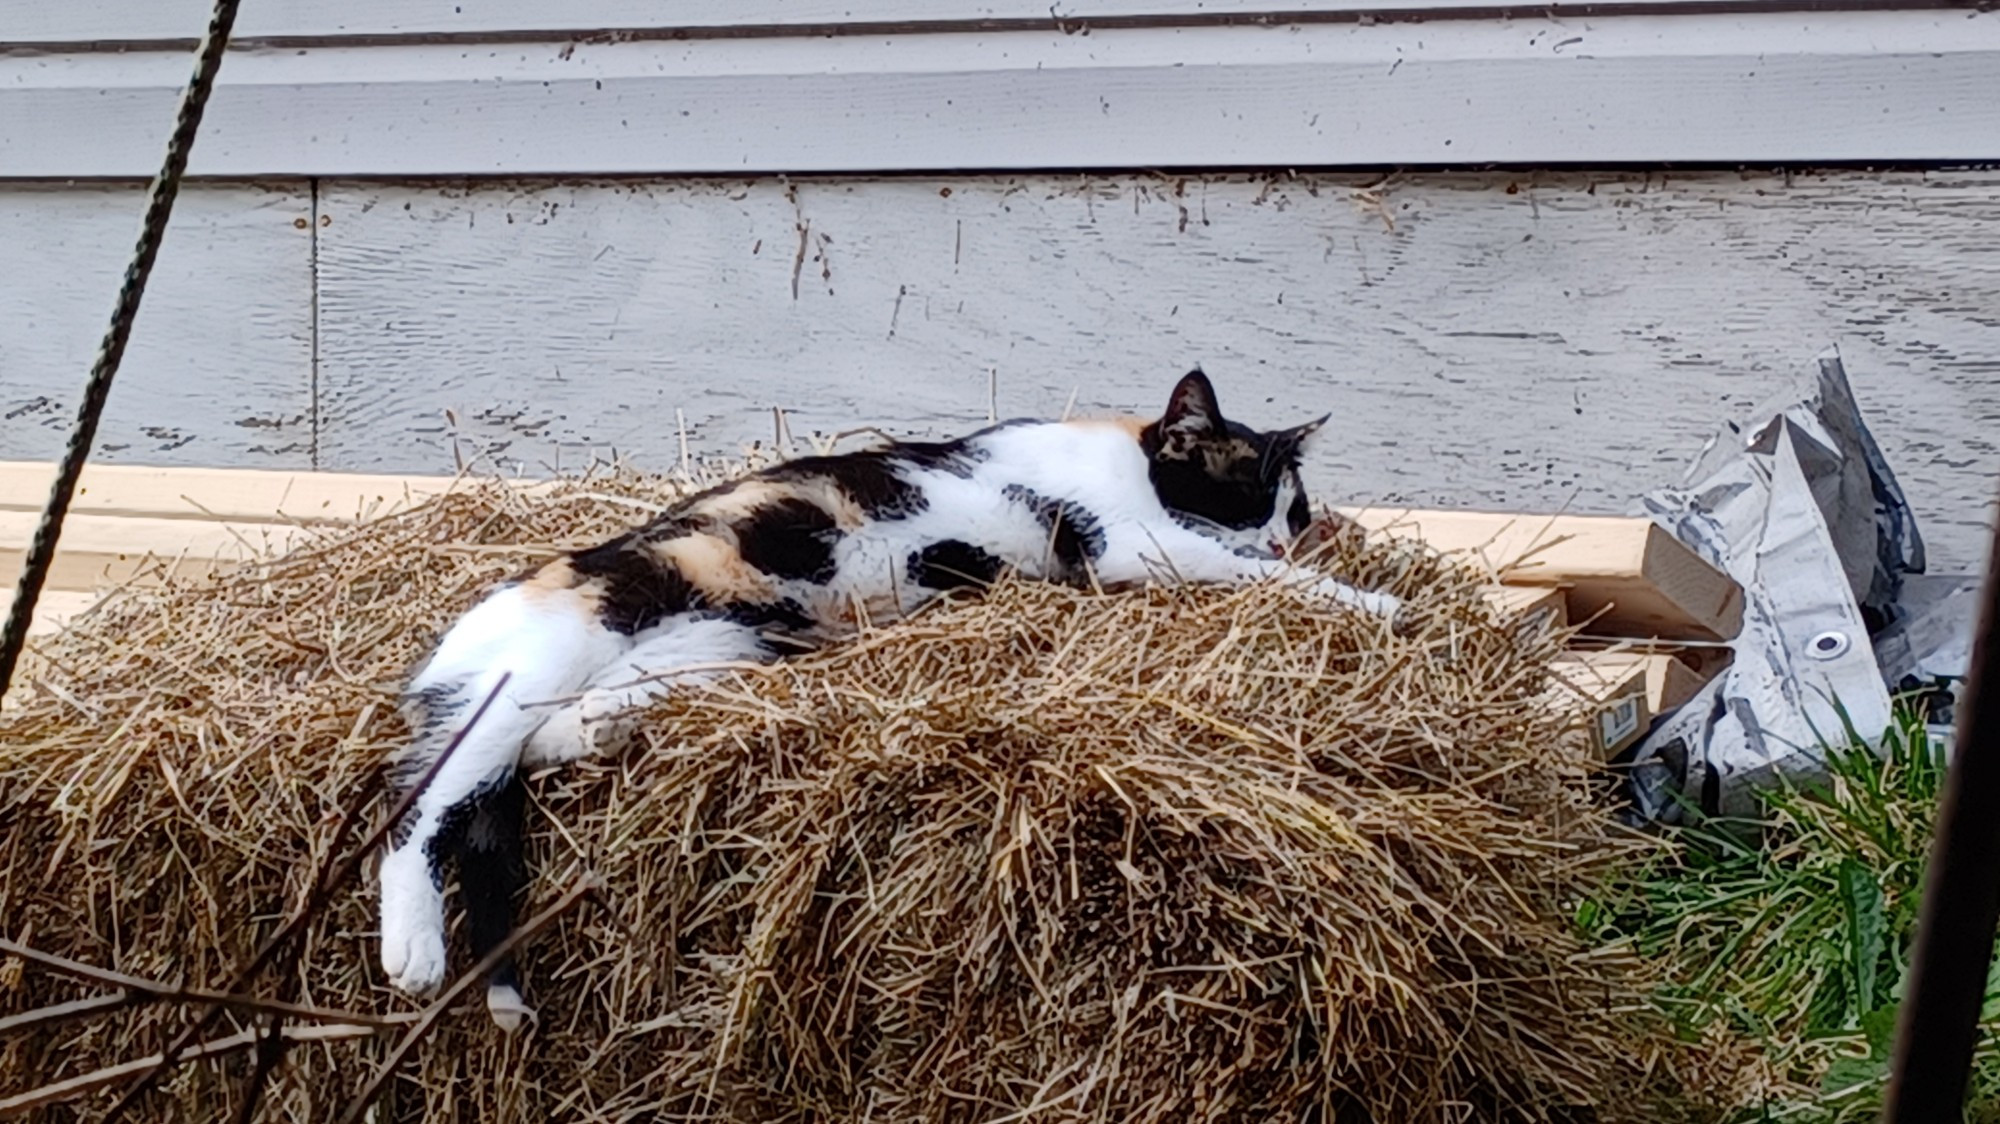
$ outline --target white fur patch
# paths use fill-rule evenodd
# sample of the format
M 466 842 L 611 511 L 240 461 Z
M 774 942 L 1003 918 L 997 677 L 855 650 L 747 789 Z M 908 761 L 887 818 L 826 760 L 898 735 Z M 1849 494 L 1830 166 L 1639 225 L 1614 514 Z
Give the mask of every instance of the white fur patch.
M 729 620 L 672 618 L 638 637 L 636 643 L 590 675 L 580 699 L 559 709 L 529 738 L 522 758 L 525 765 L 535 767 L 620 751 L 631 736 L 637 711 L 677 689 L 709 682 L 733 666 L 767 661 L 768 654 L 756 631 Z

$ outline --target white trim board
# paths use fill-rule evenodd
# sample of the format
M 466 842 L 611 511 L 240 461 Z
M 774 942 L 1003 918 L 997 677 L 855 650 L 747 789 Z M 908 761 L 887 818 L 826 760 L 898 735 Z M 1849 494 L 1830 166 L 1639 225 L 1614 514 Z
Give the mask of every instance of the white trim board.
M 2000 15 L 1942 11 L 1453 20 L 1434 23 L 1117 29 L 1084 35 L 1032 31 L 948 34 L 373 47 L 248 51 L 230 57 L 193 157 L 192 175 L 239 177 L 801 173 L 986 169 L 1708 162 L 1983 161 L 2000 154 Z M 155 169 L 188 62 L 176 52 L 84 53 L 0 56 L 0 178 L 141 177 Z
M 1460 13 L 1509 11 L 1528 17 L 1558 12 L 1575 18 L 1618 8 L 1807 10 L 1932 7 L 1974 9 L 1977 0 L 1898 0 L 1893 5 L 1859 0 L 1576 0 L 1566 3 L 1529 0 L 1057 0 L 730 0 L 569 0 L 556 6 L 541 0 L 269 0 L 245 6 L 234 29 L 237 41 L 414 37 L 512 37 L 539 32 L 580 35 L 665 33 L 713 36 L 782 34 L 786 29 L 862 35 L 896 27 L 975 31 L 1003 28 L 1059 30 L 1081 34 L 1096 28 L 1144 23 L 1216 24 L 1237 23 L 1281 24 L 1369 19 L 1373 17 L 1445 19 Z M 200 34 L 210 14 L 211 0 L 96 0 L 87 4 L 57 4 L 41 0 L 0 0 L 0 50 L 46 44 L 189 44 Z

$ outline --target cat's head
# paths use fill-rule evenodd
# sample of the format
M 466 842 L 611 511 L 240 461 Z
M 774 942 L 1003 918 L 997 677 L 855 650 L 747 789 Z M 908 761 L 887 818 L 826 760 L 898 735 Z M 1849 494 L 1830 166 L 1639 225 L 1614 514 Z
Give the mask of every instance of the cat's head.
M 1310 521 L 1309 503 L 1298 471 L 1302 444 L 1328 420 L 1326 416 L 1290 429 L 1262 432 L 1225 419 L 1220 411 L 1212 384 L 1198 368 L 1183 377 L 1174 388 L 1164 415 L 1142 431 L 1142 443 L 1150 461 L 1150 479 L 1159 499 L 1172 515 L 1189 527 L 1238 548 L 1280 555 Z

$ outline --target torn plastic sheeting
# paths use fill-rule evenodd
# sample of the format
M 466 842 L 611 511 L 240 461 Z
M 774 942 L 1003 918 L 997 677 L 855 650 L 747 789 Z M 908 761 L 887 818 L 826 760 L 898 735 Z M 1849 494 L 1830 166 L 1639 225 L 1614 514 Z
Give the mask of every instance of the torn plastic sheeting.
M 1875 653 L 1886 681 L 1898 694 L 1921 695 L 1933 741 L 1948 747 L 1958 692 L 1968 674 L 1981 580 L 1975 575 L 1916 576 L 1907 581 L 1897 606 L 1899 619 L 1875 636 Z
M 1735 659 L 1701 693 L 1657 724 L 1628 759 L 1636 813 L 1645 819 L 1678 820 L 1683 800 L 1714 816 L 1754 813 L 1753 793 L 1785 775 L 1813 774 L 1823 770 L 1822 746 L 1856 733 L 1874 739 L 1891 724 L 1890 700 L 1867 625 L 1892 620 L 1904 576 L 1923 570 L 1923 544 L 1902 493 L 1859 413 L 1837 354 L 1821 357 L 1815 391 L 1795 402 L 1752 415 L 1766 420 L 1740 442 L 1713 442 L 1689 473 L 1693 486 L 1656 492 L 1642 500 L 1645 512 L 1741 584 L 1745 592 L 1744 627 L 1731 646 Z

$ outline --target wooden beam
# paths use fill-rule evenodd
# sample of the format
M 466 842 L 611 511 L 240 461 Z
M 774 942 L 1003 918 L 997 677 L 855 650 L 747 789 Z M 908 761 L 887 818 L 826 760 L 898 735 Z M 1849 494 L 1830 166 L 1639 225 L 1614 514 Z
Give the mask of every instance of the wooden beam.
M 1648 519 L 1605 516 L 1553 516 L 1461 511 L 1350 508 L 1340 511 L 1375 535 L 1419 540 L 1447 554 L 1460 555 L 1504 584 L 1564 588 L 1570 620 L 1594 635 L 1712 641 L 1733 639 L 1741 627 L 1742 592 L 1737 583 Z
M 97 604 L 102 595 L 93 591 L 45 589 L 38 598 L 35 611 L 30 623 L 29 636 L 37 636 L 55 632 L 67 624 L 69 620 Z M 11 609 L 14 594 L 11 587 L 0 591 L 0 618 L 4 618 Z
M 1504 620 L 1513 623 L 1523 634 L 1549 629 L 1559 629 L 1567 625 L 1566 592 L 1560 588 L 1546 587 L 1495 585 L 1481 591 L 1484 598 Z
M 156 584 L 167 576 L 186 579 L 206 576 L 225 566 L 282 552 L 302 535 L 302 528 L 286 524 L 72 514 L 65 522 L 59 546 L 44 590 L 86 591 L 127 584 Z M 0 510 L 0 589 L 14 587 L 39 514 Z
M 86 466 L 70 508 L 73 515 L 265 523 L 308 523 L 345 522 L 391 514 L 460 486 L 452 477 L 97 465 Z M 46 500 L 55 466 L 41 461 L 0 461 L 0 512 L 39 512 Z M 12 535 L 0 536 L 0 544 L 13 545 Z

